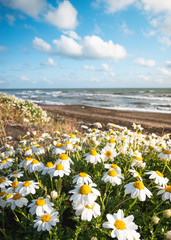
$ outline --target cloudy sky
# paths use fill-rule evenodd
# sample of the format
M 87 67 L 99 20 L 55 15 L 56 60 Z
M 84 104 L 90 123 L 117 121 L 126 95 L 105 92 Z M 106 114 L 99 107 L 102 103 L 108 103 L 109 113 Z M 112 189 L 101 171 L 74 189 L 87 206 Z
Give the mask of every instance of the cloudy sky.
M 171 0 L 67 0 L 61 1 L 51 0 L 0 0 L 0 88 L 93 88 L 156 87 L 171 87 Z

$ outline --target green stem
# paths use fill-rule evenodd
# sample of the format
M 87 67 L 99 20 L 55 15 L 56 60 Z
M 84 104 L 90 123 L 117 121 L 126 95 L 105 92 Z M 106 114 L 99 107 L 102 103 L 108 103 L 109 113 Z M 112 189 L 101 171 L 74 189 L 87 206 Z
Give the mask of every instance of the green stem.
M 131 204 L 126 212 L 126 215 L 130 210 L 134 205 L 135 205 L 137 201 L 137 197 L 136 197 L 132 204 Z
M 53 180 L 51 176 L 50 175 L 50 179 L 52 191 L 53 191 Z
M 155 234 L 158 228 L 162 221 L 164 217 L 164 215 L 160 220 L 155 230 L 152 235 L 151 240 L 153 240 L 155 236 Z
M 84 222 L 82 220 L 80 227 L 76 230 L 75 235 L 75 236 L 74 240 L 77 240 L 78 238 L 78 236 L 82 229 L 84 224 Z

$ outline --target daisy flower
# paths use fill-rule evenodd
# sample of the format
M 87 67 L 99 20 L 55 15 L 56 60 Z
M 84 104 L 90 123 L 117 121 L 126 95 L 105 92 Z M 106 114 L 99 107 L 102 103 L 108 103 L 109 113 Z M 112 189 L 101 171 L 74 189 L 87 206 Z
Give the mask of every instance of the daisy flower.
M 31 194 L 35 194 L 36 192 L 35 188 L 36 189 L 37 189 L 40 187 L 36 185 L 40 184 L 37 182 L 35 182 L 32 180 L 29 181 L 26 181 L 18 184 L 16 191 L 20 193 L 21 195 L 25 196 L 31 193 Z
M 41 197 L 40 197 L 37 199 L 31 201 L 33 202 L 28 205 L 29 209 L 30 207 L 29 211 L 32 215 L 37 214 L 35 215 L 40 216 L 44 214 L 45 212 L 48 213 L 52 212 L 53 208 L 51 207 L 55 205 L 54 204 L 50 202 L 48 198 L 45 198 L 45 199 Z
M 139 178 L 142 182 L 142 179 L 140 173 L 134 169 L 130 169 L 127 171 L 132 172 L 130 173 L 134 176 L 133 177 Z
M 24 156 L 28 156 L 33 154 L 32 149 L 29 147 L 25 147 L 24 152 Z
M 27 206 L 28 202 L 28 200 L 22 196 L 22 195 L 18 193 L 15 193 L 12 195 L 13 196 L 7 199 L 7 204 L 8 204 L 10 205 L 12 210 L 14 210 L 17 206 L 21 208 L 21 207 L 26 206 Z
M 114 164 L 104 164 L 104 167 L 107 169 L 114 169 L 115 170 L 117 174 L 121 174 L 121 169 L 118 165 L 113 163 Z
M 16 180 L 14 180 L 11 184 L 9 188 L 7 189 L 7 193 L 15 193 L 18 185 L 20 183 L 22 183 Z
M 29 165 L 27 166 L 27 170 L 30 172 L 38 171 L 39 173 L 42 169 L 43 167 L 44 169 L 44 164 L 43 163 L 38 161 L 39 160 L 33 159 Z
M 97 122 L 93 124 L 96 128 L 102 128 L 102 124 L 99 122 Z
M 73 150 L 73 143 L 68 141 L 67 141 L 64 146 L 63 146 L 65 151 L 69 151 Z
M 71 202 L 73 199 L 73 203 L 75 206 L 79 206 L 81 204 L 85 205 L 88 204 L 93 204 L 97 197 L 101 195 L 99 191 L 93 187 L 96 187 L 96 184 L 94 183 L 92 183 L 88 185 L 86 184 L 80 185 L 76 185 L 74 190 L 71 190 L 68 192 L 73 194 L 70 198 Z
M 145 201 L 146 199 L 146 194 L 150 199 L 152 195 L 152 194 L 144 185 L 142 181 L 138 180 L 139 181 L 129 183 L 124 186 L 125 190 L 125 194 L 130 194 L 131 192 L 131 198 L 135 199 L 137 196 L 140 201 Z
M 141 127 L 141 125 L 138 125 L 134 123 L 132 124 L 134 125 L 132 125 L 135 130 L 140 130 L 141 131 L 145 128 Z
M 79 216 L 81 215 L 81 220 L 87 221 L 91 221 L 93 217 L 95 218 L 101 215 L 100 209 L 100 205 L 95 202 L 94 203 L 85 205 L 84 207 L 84 205 L 80 205 L 75 208 L 73 205 L 73 209 L 76 210 L 76 215 Z
M 170 149 L 168 150 L 165 149 L 165 150 L 157 156 L 161 159 L 167 159 L 167 161 L 170 161 L 171 159 L 171 153 Z
M 162 200 L 164 201 L 169 200 L 171 203 L 171 185 L 166 185 L 168 186 L 162 187 L 158 186 L 157 188 L 161 190 L 157 193 L 158 195 L 162 194 Z
M 23 171 L 14 171 L 10 174 L 9 175 L 8 177 L 11 178 L 15 177 L 13 178 L 19 178 L 23 176 Z
M 8 147 L 4 153 L 7 157 L 10 156 L 14 155 L 15 153 L 15 152 L 12 147 L 9 147 L 9 149 Z
M 149 171 L 144 174 L 150 175 L 149 179 L 155 179 L 155 183 L 161 185 L 159 186 L 164 186 L 162 187 L 166 186 L 168 181 L 169 181 L 167 177 L 166 179 L 161 172 L 157 170 L 158 171 Z
M 45 151 L 43 147 L 39 145 L 35 146 L 32 150 L 34 155 L 35 154 L 38 155 L 46 153 L 45 152 Z
M 12 182 L 12 181 L 5 177 L 0 177 L 0 188 L 3 188 L 10 185 Z
M 114 169 L 111 169 L 107 172 L 106 172 L 102 178 L 102 181 L 107 182 L 109 182 L 113 185 L 111 186 L 120 185 L 122 183 L 121 178 L 123 179 L 124 177 L 122 175 L 118 174 L 117 173 Z
M 48 173 L 49 173 L 50 169 L 51 171 L 54 166 L 55 165 L 51 162 L 47 162 L 45 167 L 42 168 L 42 175 L 44 175 Z
M 146 164 L 147 163 L 143 162 L 143 160 L 142 156 L 138 157 L 140 156 L 135 156 L 137 157 L 134 157 L 132 162 L 131 167 L 135 166 L 139 167 L 144 168 Z
M 112 215 L 113 214 L 107 214 L 106 216 L 108 221 L 102 224 L 104 225 L 101 225 L 105 228 L 107 228 L 112 229 L 111 233 L 111 237 L 113 238 L 117 238 L 119 240 L 127 240 L 125 239 L 134 240 L 139 240 L 140 238 L 140 234 L 135 231 L 139 228 L 138 227 L 134 222 L 133 223 L 134 217 L 133 215 L 130 215 L 125 218 L 124 219 L 124 215 L 123 210 L 119 209 L 118 212 Z
M 92 149 L 90 152 L 85 154 L 84 156 L 86 161 L 92 163 L 97 164 L 97 162 L 101 163 L 101 161 L 100 154 L 97 153 L 95 149 Z
M 73 182 L 73 183 L 80 184 L 80 185 L 87 184 L 88 185 L 92 183 L 91 176 L 84 172 L 80 172 L 79 174 L 74 177 Z
M 108 141 L 107 146 L 115 148 L 113 147 L 116 145 L 115 138 L 110 138 Z
M 34 220 L 34 228 L 38 227 L 37 228 L 37 230 L 38 232 L 42 230 L 43 231 L 50 231 L 52 226 L 55 226 L 57 222 L 59 222 L 58 216 L 58 212 L 52 211 L 52 212 L 44 214 L 40 216 L 36 216 L 38 217 Z
M 66 154 L 61 154 L 58 159 L 55 163 L 56 164 L 60 163 L 61 164 L 65 167 L 70 168 L 70 164 L 74 164 L 70 157 Z
M 7 158 L 3 160 L 1 160 L 0 165 L 0 170 L 4 169 L 9 168 L 12 166 L 14 159 L 15 158 Z
M 58 176 L 63 177 L 65 175 L 69 176 L 67 175 L 69 175 L 71 171 L 69 167 L 67 166 L 63 166 L 62 164 L 58 163 L 54 165 L 55 166 L 51 168 L 48 172 L 48 174 L 52 177 Z
M 23 161 L 19 163 L 19 167 L 26 167 L 32 162 L 33 158 L 31 157 L 26 157 Z
M 102 149 L 101 153 L 101 157 L 105 163 L 108 159 L 115 159 L 113 158 L 117 156 L 116 149 L 113 149 L 115 148 L 108 146 L 104 146 L 106 147 Z
M 61 154 L 65 153 L 65 151 L 62 147 L 62 144 L 58 142 L 54 145 L 56 146 L 53 146 L 52 150 L 52 154 L 57 155 L 57 154 Z

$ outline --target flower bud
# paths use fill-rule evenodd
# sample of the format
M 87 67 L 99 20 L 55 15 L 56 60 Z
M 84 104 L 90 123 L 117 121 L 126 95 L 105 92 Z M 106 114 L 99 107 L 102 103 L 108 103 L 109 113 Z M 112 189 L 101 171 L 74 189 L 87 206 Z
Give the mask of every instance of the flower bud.
M 167 218 L 171 217 L 171 209 L 167 209 L 163 211 L 163 216 Z
M 47 197 L 50 201 L 51 197 L 50 195 L 46 195 L 46 199 Z
M 58 197 L 58 193 L 54 190 L 55 191 L 51 191 L 50 195 L 52 199 L 56 199 Z
M 161 219 L 156 216 L 153 216 L 152 218 L 152 222 L 155 224 L 159 224 L 158 223 L 160 220 Z

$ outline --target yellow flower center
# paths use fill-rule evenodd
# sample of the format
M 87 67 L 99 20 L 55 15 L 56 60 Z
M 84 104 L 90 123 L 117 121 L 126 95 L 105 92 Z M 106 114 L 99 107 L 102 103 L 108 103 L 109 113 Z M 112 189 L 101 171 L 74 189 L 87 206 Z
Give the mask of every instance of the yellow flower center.
M 31 161 L 33 159 L 30 157 L 26 157 L 25 160 L 27 161 Z
M 98 155 L 97 154 L 96 150 L 92 149 L 90 152 L 90 155 L 94 156 Z
M 25 150 L 27 151 L 31 149 L 30 147 L 26 147 Z
M 66 154 L 61 154 L 60 157 L 61 160 L 67 160 L 68 159 L 68 155 Z
M 1 183 L 5 182 L 5 178 L 3 177 L 0 178 L 0 183 Z
M 106 137 L 109 137 L 109 134 L 105 134 Z
M 0 197 L 4 196 L 6 193 L 5 191 L 4 191 L 0 193 Z
M 81 186 L 79 190 L 79 193 L 83 195 L 89 195 L 87 194 L 91 193 L 91 187 L 85 184 Z
M 139 189 L 140 190 L 144 189 L 144 184 L 140 181 L 136 181 L 133 185 L 134 187 Z
M 17 181 L 15 181 L 11 184 L 12 188 L 16 188 L 18 183 L 20 182 Z
M 7 148 L 6 151 L 10 151 L 11 149 L 12 148 Z
M 56 170 L 63 170 L 64 168 L 65 167 L 61 164 L 57 164 L 56 166 Z
M 46 214 L 41 217 L 42 222 L 49 222 L 51 218 L 52 217 L 48 214 Z
M 14 171 L 13 173 L 14 175 L 19 173 L 17 172 L 19 171 Z
M 71 144 L 72 146 L 72 143 L 68 141 L 67 143 L 66 141 L 66 145 L 67 145 Z
M 53 167 L 55 165 L 51 162 L 47 162 L 46 167 L 49 168 Z
M 141 177 L 141 176 L 138 171 L 135 171 L 135 173 L 139 176 L 137 177 Z
M 143 160 L 142 157 L 136 157 L 134 158 L 138 161 L 142 161 Z
M 88 205 L 84 206 L 89 209 L 94 209 L 95 204 L 94 202 L 92 207 L 91 207 Z
M 61 148 L 62 146 L 62 144 L 58 142 L 57 142 L 56 146 L 57 148 Z
M 158 176 L 163 177 L 163 175 L 160 171 L 156 170 L 158 171 L 155 171 L 157 175 L 160 175 Z
M 135 152 L 133 152 L 134 155 L 139 155 Z
M 117 176 L 116 171 L 112 169 L 113 170 L 109 170 L 108 173 L 109 176 L 113 177 Z
M 142 135 L 142 133 L 140 132 L 137 133 L 140 135 Z
M 115 142 L 114 138 L 110 138 L 109 141 L 109 143 L 115 143 Z
M 163 154 L 171 154 L 171 152 L 168 150 L 164 150 Z
M 171 192 L 171 185 L 165 187 L 165 191 L 169 192 L 170 194 Z
M 39 160 L 33 159 L 31 163 L 32 164 L 38 164 L 40 162 L 38 161 Z
M 30 186 L 32 184 L 28 181 L 27 181 L 23 183 L 23 186 L 26 187 Z
M 12 193 L 11 195 L 10 193 L 6 195 L 6 200 L 11 197 Z
M 17 193 L 13 195 L 13 199 L 16 200 L 20 199 L 21 197 L 22 196 L 18 193 Z
M 106 154 L 107 157 L 110 157 L 112 155 L 111 151 L 107 151 Z
M 149 146 L 149 149 L 152 150 L 155 148 L 153 146 Z
M 112 164 L 111 166 L 112 168 L 117 169 L 118 168 L 117 164 Z
M 120 220 L 117 219 L 114 224 L 114 225 L 118 230 L 122 230 L 126 229 L 126 225 L 124 221 Z
M 36 203 L 37 206 L 42 206 L 46 204 L 45 200 L 42 198 L 41 198 L 37 200 Z
M 85 178 L 83 177 L 87 177 L 87 173 L 83 172 L 82 171 L 79 175 L 79 176 Z

